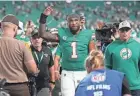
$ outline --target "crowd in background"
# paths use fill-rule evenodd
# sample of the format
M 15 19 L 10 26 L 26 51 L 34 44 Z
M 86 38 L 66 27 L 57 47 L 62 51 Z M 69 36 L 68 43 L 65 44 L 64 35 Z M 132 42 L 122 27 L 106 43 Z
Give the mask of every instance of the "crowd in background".
M 140 13 L 139 8 L 140 2 L 138 1 L 116 1 L 112 2 L 94 1 L 96 2 L 89 1 L 87 2 L 83 1 L 77 2 L 79 1 L 74 1 L 70 3 L 68 3 L 64 1 L 47 1 L 49 2 L 41 1 L 33 1 L 35 2 L 27 1 L 20 1 L 22 2 L 14 1 L 5 1 L 0 4 L 0 11 L 1 15 L 0 16 L 3 16 L 7 14 L 12 13 L 14 14 L 25 24 L 26 21 L 31 19 L 34 23 L 38 26 L 39 15 L 37 14 L 41 11 L 47 6 L 53 6 L 54 10 L 55 9 L 52 16 L 53 16 L 52 18 L 50 17 L 47 25 L 51 27 L 55 27 L 54 26 L 57 28 L 62 26 L 66 26 L 66 18 L 68 14 L 72 13 L 76 13 L 80 14 L 85 17 L 86 17 L 86 24 L 87 28 L 89 28 L 94 29 L 98 20 L 99 22 L 100 20 L 106 23 L 119 22 L 126 19 L 131 21 L 135 31 L 138 32 L 139 32 L 140 28 L 140 22 L 139 24 L 140 17 Z M 12 9 L 7 9 L 10 8 Z
M 6 16 L 11 13 L 18 17 L 19 21 L 18 27 L 21 29 L 16 31 L 18 32 L 13 37 L 21 41 L 23 41 L 27 49 L 31 51 L 36 63 L 37 63 L 37 67 L 42 69 L 34 72 L 35 73 L 41 72 L 39 74 L 40 77 L 45 74 L 48 81 L 43 83 L 43 85 L 39 85 L 43 82 L 40 79 L 37 87 L 36 89 L 40 91 L 38 96 L 43 96 L 46 94 L 54 96 L 58 96 L 52 93 L 50 94 L 50 90 L 52 90 L 55 86 L 54 74 L 56 75 L 58 70 L 54 70 L 52 66 L 55 65 L 55 60 L 53 56 L 55 55 L 59 56 L 59 60 L 62 64 L 63 68 L 66 67 L 67 70 L 62 69 L 62 76 L 64 76 L 61 80 L 61 84 L 63 78 L 66 82 L 65 76 L 66 78 L 66 74 L 71 74 L 68 70 L 72 70 L 73 74 L 78 78 L 74 87 L 74 92 L 69 92 L 75 95 L 75 89 L 81 87 L 77 86 L 85 74 L 83 71 L 83 75 L 78 76 L 76 72 L 82 73 L 80 69 L 72 69 L 67 66 L 62 63 L 67 61 L 60 61 L 61 55 L 67 53 L 60 51 L 65 50 L 65 39 L 63 35 L 65 31 L 61 30 L 63 34 L 60 34 L 60 29 L 58 28 L 66 29 L 74 26 L 70 26 L 70 22 L 78 20 L 81 20 L 77 24 L 79 27 L 79 31 L 83 32 L 83 30 L 90 29 L 88 34 L 83 33 L 84 35 L 85 41 L 87 35 L 89 41 L 94 41 L 94 46 L 92 45 L 90 46 L 92 50 L 99 49 L 104 52 L 106 49 L 102 49 L 103 44 L 102 41 L 98 41 L 96 37 L 97 30 L 101 30 L 106 26 L 116 23 L 118 24 L 115 30 L 114 36 L 109 38 L 112 41 L 110 43 L 118 39 L 118 34 L 123 37 L 127 37 L 128 35 L 127 41 L 129 38 L 129 34 L 126 36 L 122 35 L 127 31 L 131 34 L 130 37 L 136 38 L 138 42 L 140 42 L 139 37 L 140 39 L 140 9 L 139 11 L 140 1 L 132 1 L 128 2 L 124 1 L 117 1 L 113 2 L 109 1 L 104 2 L 102 1 L 98 2 L 94 1 L 87 1 L 85 4 L 85 1 L 78 2 L 74 1 L 70 2 L 60 1 L 47 1 L 49 2 L 41 1 L 5 1 L 0 4 L 0 17 Z M 100 51 L 91 52 L 87 49 L 89 46 L 83 47 L 88 50 L 83 56 L 89 53 L 89 57 L 81 60 L 87 59 L 86 68 L 93 67 L 93 69 L 90 69 L 89 73 L 97 69 L 104 71 L 103 54 L 100 54 Z M 116 69 L 119 68 L 113 65 L 116 63 L 112 62 L 115 58 L 116 61 L 119 57 L 113 55 L 112 49 L 107 49 L 106 54 L 105 52 L 106 57 L 105 58 L 108 65 L 107 68 L 114 69 L 118 71 L 124 72 L 124 69 Z M 38 67 L 40 62 L 43 60 L 44 65 L 45 59 L 48 60 L 47 64 L 47 76 L 43 68 L 45 65 L 42 67 Z M 134 94 L 140 94 L 139 86 L 134 88 L 131 85 L 130 89 Z M 66 91 L 62 93 L 60 91 L 60 83 L 58 80 L 58 92 L 59 96 L 63 95 L 64 96 L 69 96 Z M 123 50 L 122 55 L 121 53 L 122 58 L 129 59 L 129 56 L 125 57 L 125 51 L 129 52 L 128 48 L 131 46 L 127 46 L 126 50 Z M 115 71 L 111 71 L 118 76 L 118 74 L 121 76 L 121 81 L 119 76 L 118 78 L 122 83 L 124 74 L 121 73 L 115 73 Z M 136 72 L 137 74 L 137 69 L 139 62 L 139 58 L 132 62 L 136 65 Z M 92 58 L 97 58 L 102 61 L 100 65 Z M 128 26 L 119 25 L 124 19 L 128 21 L 124 24 Z M 44 35 L 44 30 L 54 35 Z M 68 15 L 72 13 L 77 13 L 80 17 L 73 15 Z M 79 39 L 80 43 L 85 43 L 81 38 L 75 37 Z M 51 42 L 53 36 L 56 36 L 54 42 Z M 133 85 L 133 80 L 126 76 L 129 80 Z M 94 61 L 93 65 L 89 63 L 88 58 L 90 61 Z M 134 45 L 140 44 L 132 40 Z M 124 94 L 130 93 L 128 86 L 127 85 L 128 90 Z M 94 65 L 95 61 L 99 67 L 95 67 Z M 121 40 L 115 44 L 122 44 Z M 0 32 L 0 37 L 5 33 Z M 85 45 L 91 45 L 87 41 Z M 77 92 L 78 96 L 81 94 L 78 90 Z M 49 71 L 51 73 L 50 77 L 48 76 Z M 51 9 L 48 8 L 49 5 L 53 8 Z M 45 85 L 48 89 L 43 89 Z M 138 87 L 138 93 L 134 91 L 137 89 Z M 103 95 L 94 95 L 97 96 L 105 96 Z M 68 87 L 73 83 L 69 83 Z M 62 58 L 69 59 L 63 56 Z M 51 78 L 51 81 L 48 80 L 48 78 Z M 14 21 L 7 21 L 12 23 Z M 58 53 L 54 54 L 56 50 Z M 74 62 L 72 61 L 69 63 L 71 64 Z M 46 10 L 43 13 L 42 11 L 42 10 Z M 42 25 L 46 23 L 46 26 Z M 68 35 L 69 38 L 72 35 Z M 73 41 L 72 44 L 76 44 Z M 47 57 L 41 57 L 45 55 Z M 74 56 L 78 56 L 75 53 Z M 80 84 L 84 84 L 82 81 Z M 87 96 L 82 94 L 81 96 Z M 0 19 L 4 22 L 2 18 Z M 45 28 L 40 26 L 45 26 Z M 107 47 L 108 44 L 104 46 Z M 115 50 L 115 51 L 117 55 L 117 51 Z M 94 93 L 99 94 L 98 92 Z M 11 9 L 7 9 L 11 7 Z M 126 29 L 122 28 L 126 27 Z M 46 36 L 50 36 L 50 40 L 49 37 Z M 71 39 L 73 40 L 73 36 Z M 72 47 L 75 45 L 71 45 Z M 87 80 L 89 80 L 88 78 L 87 76 Z M 50 83 L 50 85 L 46 84 Z M 120 86 L 124 84 L 120 84 Z M 65 88 L 65 84 L 63 87 Z M 138 96 L 140 95 L 133 95 Z M 45 9 L 47 7 L 48 9 Z M 112 30 L 109 31 L 112 32 Z M 132 32 L 129 31 L 132 30 Z M 40 58 L 40 60 L 37 59 Z M 112 45 L 113 46 L 114 42 Z M 41 49 L 36 49 L 39 48 Z M 78 57 L 73 57 L 76 58 Z M 53 62 L 54 59 L 54 64 Z M 127 63 L 129 62 L 124 62 Z M 130 76 L 129 72 L 128 73 Z M 132 95 L 127 95 L 130 96 Z M 62 35 L 62 39 L 61 36 Z M 138 50 L 139 53 L 139 49 Z

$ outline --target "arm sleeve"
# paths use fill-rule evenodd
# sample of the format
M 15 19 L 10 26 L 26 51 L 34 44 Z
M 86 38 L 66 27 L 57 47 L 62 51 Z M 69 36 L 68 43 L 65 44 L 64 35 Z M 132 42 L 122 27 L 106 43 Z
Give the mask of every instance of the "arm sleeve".
M 49 16 L 47 16 L 42 13 L 40 17 L 39 23 L 40 21 L 39 30 L 39 35 L 44 39 L 48 41 L 57 42 L 59 41 L 58 38 L 59 40 L 58 35 L 50 33 L 51 32 L 46 32 L 46 18 Z
M 90 38 L 89 42 L 90 41 L 94 40 L 93 39 L 93 34 L 96 32 L 93 30 L 88 30 L 89 32 L 88 31 Z
M 57 49 L 55 55 L 59 56 L 60 58 L 62 56 L 62 52 L 59 44 L 57 47 Z
M 110 57 L 112 57 L 108 47 L 107 46 L 105 53 L 105 64 L 106 68 L 112 69 L 112 58 Z
M 122 87 L 122 95 L 127 94 L 131 94 L 131 91 L 130 91 L 128 82 L 125 76 L 124 77 Z
M 40 18 L 39 22 L 43 24 L 47 23 L 46 22 L 46 18 L 49 17 L 44 14 L 42 12 Z

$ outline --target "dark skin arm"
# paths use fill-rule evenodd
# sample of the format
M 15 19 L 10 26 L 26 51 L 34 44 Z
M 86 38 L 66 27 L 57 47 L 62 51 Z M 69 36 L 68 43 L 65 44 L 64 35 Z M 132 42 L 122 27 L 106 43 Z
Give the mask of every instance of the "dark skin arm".
M 38 22 L 40 22 L 39 29 L 39 35 L 44 39 L 48 41 L 54 42 L 58 42 L 59 40 L 58 35 L 50 33 L 51 32 L 46 32 L 46 20 L 48 16 L 52 13 L 53 9 L 49 6 L 50 7 L 47 7 L 41 15 L 40 17 L 40 21 Z
M 54 66 L 53 66 L 49 68 L 50 74 L 50 80 L 53 82 L 55 82 L 55 77 Z M 55 86 L 55 84 L 50 83 L 51 90 L 53 90 Z
M 60 66 L 59 65 L 60 60 L 60 56 L 58 56 L 56 55 L 54 59 L 54 64 L 55 76 L 55 80 L 59 80 L 60 78 L 59 70 L 58 70 Z

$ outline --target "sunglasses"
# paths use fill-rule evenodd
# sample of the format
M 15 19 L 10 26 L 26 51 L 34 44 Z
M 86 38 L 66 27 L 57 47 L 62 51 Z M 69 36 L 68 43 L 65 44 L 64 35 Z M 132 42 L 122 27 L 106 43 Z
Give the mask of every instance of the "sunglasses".
M 127 32 L 131 29 L 126 27 L 124 28 L 119 29 L 121 33 L 122 32 Z

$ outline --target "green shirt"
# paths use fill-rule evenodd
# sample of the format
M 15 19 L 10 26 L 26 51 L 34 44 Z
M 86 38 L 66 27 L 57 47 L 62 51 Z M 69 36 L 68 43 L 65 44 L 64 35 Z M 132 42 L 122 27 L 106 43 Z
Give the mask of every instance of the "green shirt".
M 109 45 L 108 46 L 106 49 L 105 56 L 105 61 L 106 67 L 112 69 L 117 70 L 121 72 L 125 73 L 126 76 L 130 86 L 130 89 L 133 90 L 140 89 L 140 75 L 139 66 L 138 68 L 140 61 L 140 43 L 135 40 L 132 38 L 131 38 L 127 41 L 129 42 L 124 42 L 120 40 L 119 39 L 113 42 Z
M 59 41 L 60 47 L 59 54 L 57 53 L 58 56 L 61 52 L 62 54 L 62 58 L 61 56 L 62 61 L 61 63 L 62 69 L 72 71 L 81 71 L 85 70 L 84 63 L 85 60 L 89 52 L 88 48 L 89 44 L 89 43 L 91 40 L 92 35 L 93 31 L 85 29 L 85 30 L 80 31 L 77 35 L 73 35 L 68 28 L 60 28 L 58 31 L 59 39 L 60 43 Z

